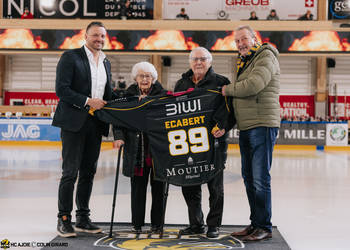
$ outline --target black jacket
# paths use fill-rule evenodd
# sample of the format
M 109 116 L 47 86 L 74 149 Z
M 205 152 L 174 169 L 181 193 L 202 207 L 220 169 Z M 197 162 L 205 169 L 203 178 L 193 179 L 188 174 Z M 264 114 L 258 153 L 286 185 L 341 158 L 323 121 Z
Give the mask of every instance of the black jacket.
M 212 67 L 210 67 L 207 72 L 204 78 L 196 84 L 192 80 L 193 72 L 191 69 L 183 74 L 181 79 L 177 81 L 174 91 L 177 92 L 181 91 L 185 91 L 189 88 L 201 88 L 208 89 L 217 90 L 221 91 L 222 86 L 230 84 L 229 79 L 224 76 L 215 73 Z M 231 97 L 225 98 L 225 102 L 222 103 L 217 109 L 215 113 L 214 118 L 218 124 L 219 129 L 225 128 L 226 132 L 233 128 L 236 122 L 233 114 L 234 114 L 233 110 Z
M 221 102 L 216 109 L 213 118 L 217 124 L 220 129 L 225 128 L 225 135 L 218 138 L 219 150 L 221 157 L 222 162 L 225 163 L 226 162 L 227 154 L 228 142 L 227 144 L 228 131 L 233 128 L 236 122 L 232 105 L 232 98 L 223 97 Z M 174 91 L 176 92 L 180 91 L 184 91 L 190 88 L 197 88 L 212 89 L 214 90 L 219 88 L 220 92 L 222 86 L 230 84 L 229 79 L 224 76 L 215 73 L 212 67 L 210 67 L 207 72 L 204 78 L 196 84 L 192 80 L 193 72 L 191 69 L 182 75 L 181 79 L 177 81 Z
M 124 147 L 123 162 L 123 174 L 128 177 L 134 177 L 134 170 L 135 166 L 140 167 L 145 167 L 145 162 L 144 162 L 146 155 L 149 151 L 148 140 L 147 136 L 143 133 L 139 131 L 130 130 L 122 128 L 118 129 L 115 129 L 114 133 L 115 139 L 119 140 L 123 140 L 125 143 Z M 166 91 L 157 80 L 154 84 L 152 84 L 150 92 L 148 96 L 154 96 L 166 94 Z M 126 91 L 125 97 L 132 96 L 140 96 L 140 91 L 136 83 L 130 86 Z
M 56 109 L 52 124 L 53 125 L 69 131 L 76 132 L 80 130 L 84 124 L 88 116 L 88 109 L 85 105 L 87 97 L 91 97 L 91 75 L 90 66 L 84 47 L 77 49 L 69 50 L 63 53 L 58 63 L 56 71 L 56 94 L 59 98 L 59 102 Z M 110 83 L 111 83 L 111 66 L 109 61 L 106 58 L 103 63 L 105 67 L 107 75 L 107 81 L 105 87 L 103 100 L 110 100 L 114 97 Z M 101 122 L 101 130 L 104 135 L 108 135 L 109 129 L 109 124 Z

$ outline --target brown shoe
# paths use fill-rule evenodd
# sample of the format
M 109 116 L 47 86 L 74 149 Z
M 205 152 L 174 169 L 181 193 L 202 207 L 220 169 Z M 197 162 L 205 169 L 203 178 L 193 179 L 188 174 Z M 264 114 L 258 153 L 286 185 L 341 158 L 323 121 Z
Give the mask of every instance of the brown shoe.
M 237 237 L 247 236 L 251 234 L 256 229 L 251 225 L 247 226 L 244 230 L 237 232 L 230 233 L 232 234 L 230 235 L 236 237 L 239 236 Z
M 272 238 L 272 233 L 266 230 L 260 228 L 256 228 L 253 233 L 252 233 L 249 235 L 242 238 L 242 241 L 260 241 L 260 240 Z

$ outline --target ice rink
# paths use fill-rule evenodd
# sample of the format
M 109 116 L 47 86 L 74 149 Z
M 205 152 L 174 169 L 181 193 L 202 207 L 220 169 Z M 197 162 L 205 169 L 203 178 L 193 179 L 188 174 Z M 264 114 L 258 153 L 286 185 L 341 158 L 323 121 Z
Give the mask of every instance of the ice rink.
M 350 149 L 320 151 L 310 147 L 299 146 L 299 150 L 286 147 L 275 149 L 271 173 L 272 179 L 273 224 L 277 227 L 291 248 L 297 250 L 328 249 L 332 250 L 341 249 L 350 249 L 348 237 L 350 230 Z M 56 236 L 57 210 L 57 193 L 61 170 L 61 150 L 59 146 L 26 144 L 22 145 L 0 144 L 0 240 L 7 239 L 11 242 L 48 242 Z M 238 147 L 231 147 L 224 175 L 224 182 L 225 202 L 223 224 L 232 225 L 244 225 L 249 224 L 249 209 L 243 182 L 240 173 L 240 157 Z M 111 148 L 110 144 L 106 144 L 101 152 L 98 169 L 96 174 L 91 202 L 92 220 L 98 222 L 106 222 L 110 221 L 115 173 L 117 160 L 117 151 Z M 180 187 L 170 186 L 165 223 L 188 223 L 187 210 Z M 130 205 L 130 183 L 128 179 L 120 174 L 115 216 L 115 222 L 130 222 L 131 218 Z M 205 215 L 208 210 L 208 191 L 204 184 L 203 189 L 203 207 Z M 146 214 L 146 222 L 149 222 L 149 205 Z

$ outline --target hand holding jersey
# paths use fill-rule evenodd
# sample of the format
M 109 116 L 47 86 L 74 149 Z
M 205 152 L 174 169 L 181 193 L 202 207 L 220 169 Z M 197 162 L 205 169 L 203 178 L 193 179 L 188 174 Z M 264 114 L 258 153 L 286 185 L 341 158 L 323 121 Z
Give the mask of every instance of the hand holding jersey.
M 95 110 L 97 110 L 103 108 L 103 107 L 107 102 L 101 99 L 97 98 L 88 98 L 87 102 L 87 106 L 88 105 Z
M 211 131 L 211 133 L 215 138 L 219 138 L 225 134 L 225 129 L 219 129 L 217 126 L 217 124 Z
M 113 147 L 117 149 L 118 151 L 123 144 L 124 146 L 124 141 L 122 140 L 117 140 L 113 141 Z

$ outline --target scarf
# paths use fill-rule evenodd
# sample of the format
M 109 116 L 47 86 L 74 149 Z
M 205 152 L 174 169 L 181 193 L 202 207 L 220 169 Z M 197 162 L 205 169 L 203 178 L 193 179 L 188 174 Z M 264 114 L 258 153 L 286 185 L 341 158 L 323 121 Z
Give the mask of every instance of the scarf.
M 244 68 L 250 61 L 254 56 L 256 52 L 261 46 L 258 42 L 257 44 L 252 47 L 246 56 L 239 55 L 238 59 L 237 60 L 237 76 L 239 76 L 242 72 Z

